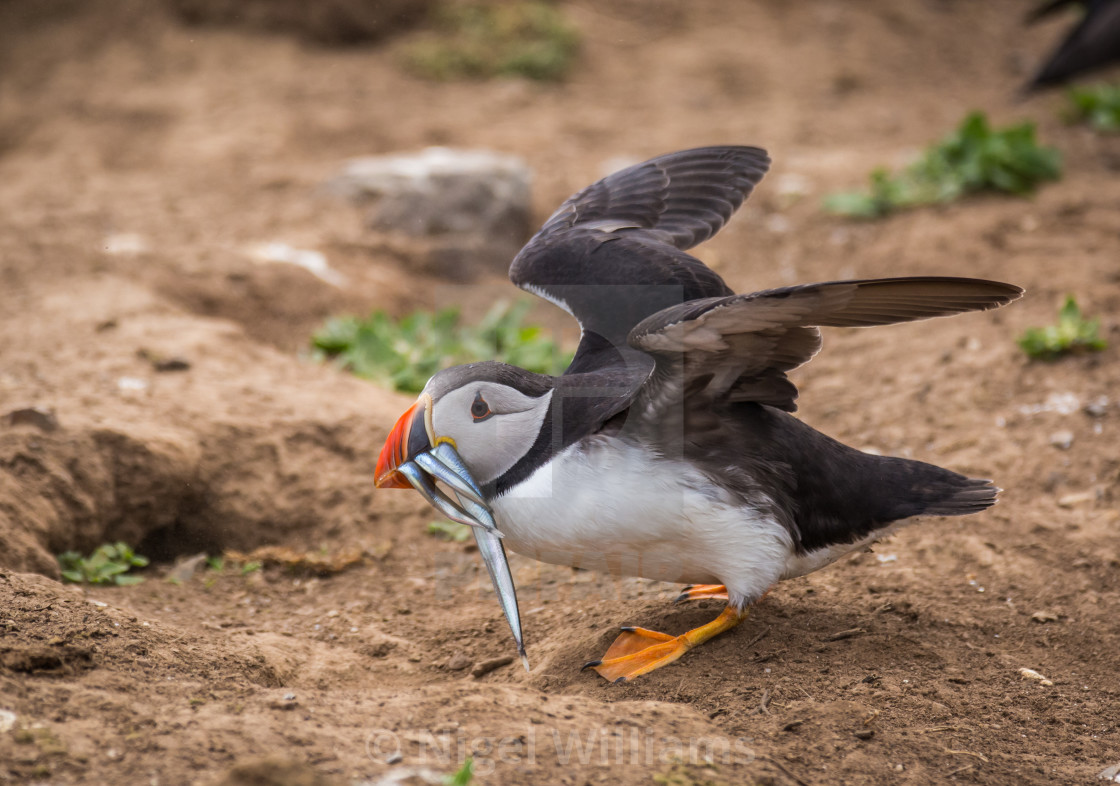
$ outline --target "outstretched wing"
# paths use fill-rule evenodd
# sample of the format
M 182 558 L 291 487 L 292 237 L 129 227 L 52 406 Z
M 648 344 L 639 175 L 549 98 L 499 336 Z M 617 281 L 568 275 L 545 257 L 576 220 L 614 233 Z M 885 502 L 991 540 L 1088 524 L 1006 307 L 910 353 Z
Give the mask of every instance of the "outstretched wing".
M 572 196 L 558 209 L 514 259 L 509 274 L 514 284 L 562 307 L 578 320 L 584 333 L 573 370 L 588 370 L 586 359 L 608 347 L 625 348 L 626 336 L 637 323 L 654 313 L 688 301 L 733 294 L 720 276 L 684 251 L 716 234 L 766 173 L 770 160 L 764 150 L 752 147 L 726 146 L 698 148 L 665 155 L 614 173 Z
M 1025 88 L 1029 91 L 1064 82 L 1080 73 L 1096 69 L 1120 59 L 1120 2 L 1116 0 L 1091 0 L 1085 3 L 1074 0 L 1053 0 L 1037 8 L 1027 20 L 1033 22 L 1067 6 L 1085 5 L 1085 14 L 1074 28 L 1055 50 Z
M 752 401 L 793 412 L 798 391 L 785 373 L 808 361 L 821 348 L 819 326 L 858 327 L 892 324 L 999 307 L 1019 298 L 1024 290 L 1014 285 L 978 279 L 938 277 L 915 277 L 829 282 L 776 289 L 751 294 L 711 298 L 670 307 L 640 322 L 629 335 L 631 345 L 656 357 L 657 367 L 640 393 L 654 411 L 695 397 L 699 400 Z

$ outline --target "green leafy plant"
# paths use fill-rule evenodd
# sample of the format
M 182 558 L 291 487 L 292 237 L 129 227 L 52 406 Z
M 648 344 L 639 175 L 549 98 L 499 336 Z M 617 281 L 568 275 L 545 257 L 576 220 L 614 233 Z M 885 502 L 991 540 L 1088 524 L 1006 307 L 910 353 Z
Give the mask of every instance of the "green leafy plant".
M 831 212 L 852 217 L 876 218 L 897 210 L 921 205 L 950 202 L 973 192 L 994 191 L 1022 195 L 1030 193 L 1043 181 L 1059 179 L 1061 172 L 1060 155 L 1056 149 L 1037 144 L 1034 124 L 1028 122 L 1002 129 L 993 129 L 983 112 L 973 112 L 967 116 L 958 129 L 943 140 L 927 149 L 919 159 L 901 172 L 892 176 L 886 169 L 878 168 L 871 173 L 870 193 L 854 192 L 834 194 L 825 199 L 825 208 Z
M 403 49 L 404 66 L 419 75 L 430 79 L 485 78 L 497 76 L 521 76 L 536 80 L 553 81 L 563 78 L 573 63 L 579 48 L 579 35 L 556 6 L 537 0 L 518 0 L 503 2 L 443 2 L 436 7 L 433 29 Z
M 134 567 L 143 567 L 149 564 L 149 560 L 145 557 L 135 554 L 131 547 L 122 542 L 112 544 L 104 544 L 95 549 L 87 559 L 77 552 L 69 551 L 58 556 L 62 578 L 69 582 L 77 583 L 129 585 L 137 584 L 143 581 L 143 577 L 132 575 L 125 575 Z
M 459 326 L 459 310 L 451 308 L 434 313 L 416 312 L 396 321 L 383 312 L 375 312 L 365 319 L 348 316 L 333 318 L 313 336 L 312 343 L 319 358 L 332 358 L 357 375 L 405 392 L 418 392 L 436 371 L 454 365 L 492 358 L 539 373 L 560 374 L 571 361 L 571 355 L 562 353 L 540 327 L 522 325 L 524 318 L 531 305 L 523 300 L 513 305 L 497 303 L 476 327 Z
M 440 520 L 430 522 L 427 528 L 428 533 L 441 538 L 445 540 L 457 542 L 465 542 L 470 536 L 470 526 L 456 522 Z
M 1085 122 L 1094 129 L 1101 132 L 1114 133 L 1120 132 L 1120 85 L 1100 84 L 1091 86 L 1071 88 L 1067 94 L 1070 104 L 1066 117 L 1071 122 Z
M 1028 328 L 1024 334 L 1018 341 L 1020 347 L 1031 359 L 1053 360 L 1064 355 L 1073 353 L 1104 350 L 1108 343 L 1099 335 L 1100 319 L 1086 319 L 1073 296 L 1068 296 L 1059 313 L 1057 325 Z
M 467 757 L 464 761 L 460 769 L 454 773 L 447 776 L 443 779 L 444 786 L 470 786 L 473 779 L 473 757 Z

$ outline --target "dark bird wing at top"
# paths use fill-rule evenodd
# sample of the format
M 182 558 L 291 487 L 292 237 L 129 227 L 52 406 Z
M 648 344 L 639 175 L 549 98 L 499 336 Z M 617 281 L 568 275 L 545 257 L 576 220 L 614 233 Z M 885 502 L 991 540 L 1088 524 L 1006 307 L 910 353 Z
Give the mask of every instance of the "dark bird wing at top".
M 619 351 L 626 352 L 626 335 L 639 321 L 663 309 L 692 300 L 733 294 L 720 276 L 684 251 L 717 233 L 767 171 L 770 161 L 765 151 L 755 147 L 721 146 L 687 150 L 662 156 L 612 174 L 568 198 L 513 260 L 509 277 L 518 286 L 558 304 L 577 319 L 585 333 L 569 374 L 605 366 L 609 355 L 616 364 Z
M 649 317 L 635 327 L 628 338 L 634 347 L 657 357 L 657 368 L 641 392 L 656 417 L 657 411 L 680 402 L 684 396 L 696 401 L 756 402 L 790 412 L 795 411 L 797 390 L 785 373 L 808 361 L 821 348 L 819 326 L 860 327 L 891 324 L 998 307 L 1019 298 L 1023 290 L 1013 285 L 977 279 L 940 277 L 914 277 L 830 282 L 782 288 L 750 294 L 711 298 L 674 306 Z
M 1028 22 L 1034 22 L 1067 6 L 1085 6 L 1085 12 L 1083 18 L 1062 42 L 1024 89 L 1030 91 L 1062 83 L 1081 73 L 1095 69 L 1120 60 L 1120 0 L 1090 0 L 1086 3 L 1079 0 L 1051 0 L 1038 8 L 1028 18 Z

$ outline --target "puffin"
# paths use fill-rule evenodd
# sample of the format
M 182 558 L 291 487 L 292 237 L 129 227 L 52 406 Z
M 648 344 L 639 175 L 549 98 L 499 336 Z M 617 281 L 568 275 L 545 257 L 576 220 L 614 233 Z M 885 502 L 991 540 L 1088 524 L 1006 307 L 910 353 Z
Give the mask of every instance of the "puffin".
M 1024 87 L 1023 92 L 1027 93 L 1062 84 L 1082 73 L 1098 70 L 1120 60 L 1120 0 L 1049 0 L 1033 10 L 1027 18 L 1027 23 L 1032 24 L 1068 7 L 1076 7 L 1083 11 L 1083 16 Z
M 717 233 L 765 175 L 771 158 L 757 146 L 711 146 L 669 153 L 611 174 L 567 199 L 513 259 L 509 275 L 514 284 L 562 308 L 577 320 L 582 331 L 574 358 L 561 376 L 551 376 L 488 360 L 438 371 L 391 430 L 375 467 L 378 488 L 415 488 L 443 513 L 472 526 L 523 660 L 528 669 L 505 548 L 546 563 L 687 585 L 677 600 L 718 599 L 727 603 L 716 619 L 679 635 L 626 625 L 602 657 L 584 664 L 611 682 L 624 682 L 674 662 L 691 649 L 737 625 L 776 582 L 808 574 L 868 545 L 920 516 L 958 516 L 979 512 L 995 504 L 999 490 L 990 482 L 919 461 L 862 452 L 830 438 L 794 416 L 798 391 L 788 373 L 811 359 L 822 348 L 821 327 L 869 327 L 997 308 L 1018 299 L 1024 291 L 1016 285 L 973 278 L 931 276 L 829 281 L 736 295 L 718 274 L 686 251 Z

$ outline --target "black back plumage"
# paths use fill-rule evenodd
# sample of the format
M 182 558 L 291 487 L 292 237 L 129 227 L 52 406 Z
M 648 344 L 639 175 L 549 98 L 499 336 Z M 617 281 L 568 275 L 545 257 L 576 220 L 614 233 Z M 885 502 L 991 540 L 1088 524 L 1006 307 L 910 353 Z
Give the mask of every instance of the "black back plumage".
M 994 504 L 999 490 L 987 480 L 974 479 L 925 462 L 864 453 L 828 437 L 790 415 L 755 403 L 722 405 L 715 413 L 718 427 L 691 431 L 684 458 L 702 468 L 712 480 L 754 505 L 768 508 L 790 531 L 796 551 L 803 553 L 834 545 L 855 542 L 897 521 L 920 515 L 956 516 L 978 512 Z

